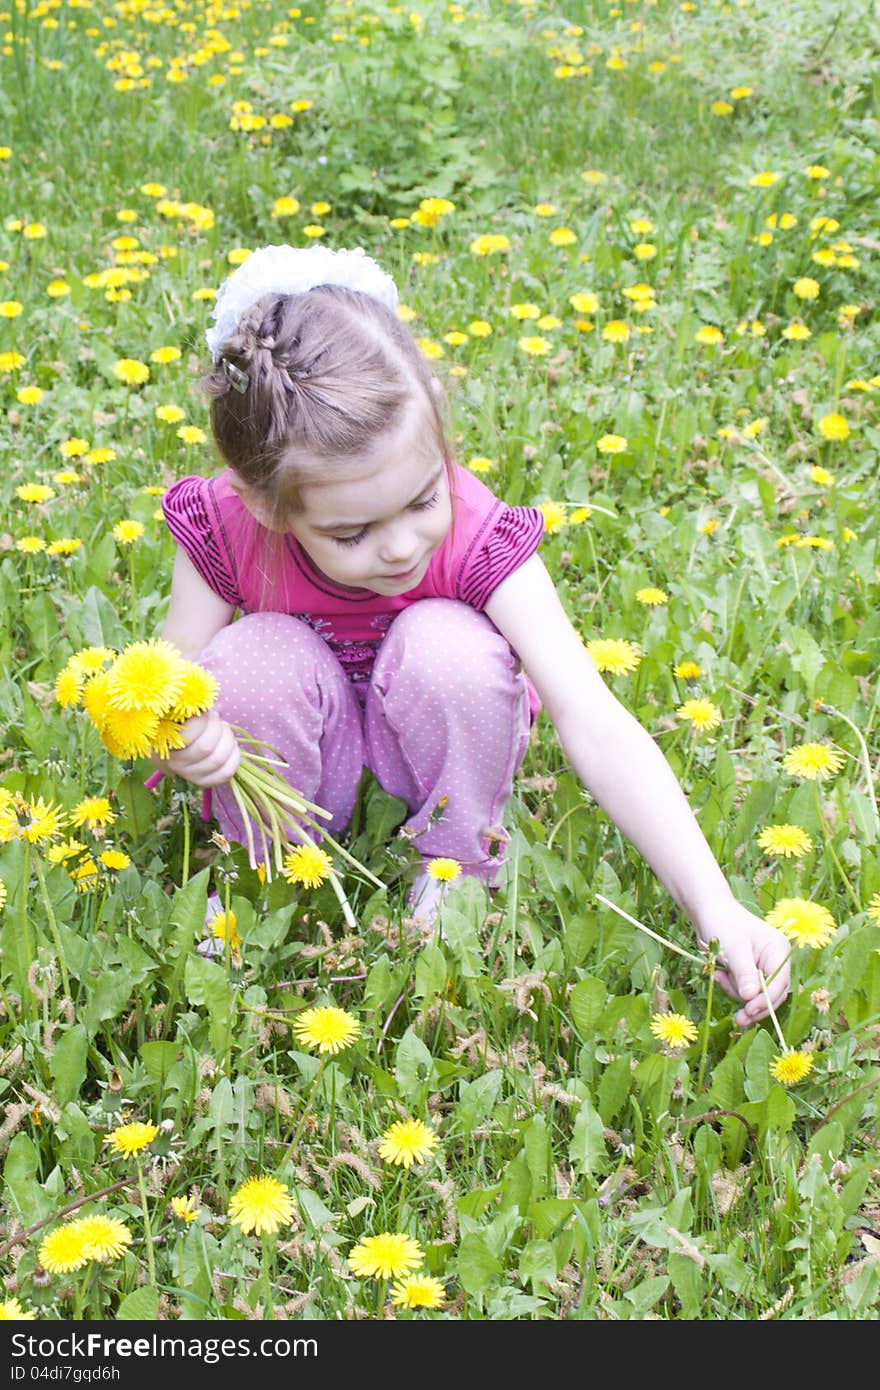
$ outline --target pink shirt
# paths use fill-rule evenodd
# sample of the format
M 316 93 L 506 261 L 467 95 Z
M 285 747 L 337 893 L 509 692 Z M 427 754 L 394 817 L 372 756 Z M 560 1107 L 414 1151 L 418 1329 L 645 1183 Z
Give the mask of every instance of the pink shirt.
M 539 508 L 507 506 L 463 466 L 452 465 L 453 523 L 419 583 L 412 590 L 393 596 L 344 589 L 316 572 L 293 534 L 274 535 L 256 521 L 231 486 L 230 470 L 215 478 L 185 477 L 170 487 L 161 503 L 169 529 L 210 588 L 227 602 L 247 613 L 267 610 L 291 613 L 309 624 L 331 647 L 355 686 L 366 686 L 379 645 L 395 615 L 420 598 L 451 597 L 482 611 L 494 589 L 539 547 L 545 521 Z M 533 716 L 540 704 L 529 686 Z

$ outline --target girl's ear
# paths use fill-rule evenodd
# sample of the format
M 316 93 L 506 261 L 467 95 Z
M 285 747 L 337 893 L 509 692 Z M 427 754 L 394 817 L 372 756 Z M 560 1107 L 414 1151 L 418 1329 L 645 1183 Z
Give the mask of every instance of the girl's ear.
M 253 518 L 264 528 L 272 530 L 279 529 L 270 504 L 254 489 L 234 474 L 230 479 L 230 486 Z

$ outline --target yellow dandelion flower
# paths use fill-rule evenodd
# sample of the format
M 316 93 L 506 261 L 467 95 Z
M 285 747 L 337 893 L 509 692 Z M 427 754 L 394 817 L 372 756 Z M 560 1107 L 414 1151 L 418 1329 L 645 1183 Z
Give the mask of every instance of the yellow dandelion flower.
M 873 894 L 867 909 L 867 916 L 874 924 L 880 926 L 880 892 Z
M 151 1144 L 159 1132 L 158 1126 L 150 1123 L 132 1122 L 118 1127 L 108 1135 L 108 1142 L 113 1153 L 128 1157 L 136 1154 Z
M 781 932 L 798 945 L 810 947 L 824 947 L 832 938 L 837 928 L 833 917 L 827 908 L 815 902 L 799 898 L 783 898 L 765 915 L 767 923 Z
M 828 470 L 818 465 L 815 465 L 810 468 L 810 476 L 811 480 L 819 485 L 829 487 L 834 485 L 835 481 L 834 475 Z
M 468 332 L 471 337 L 482 338 L 490 336 L 493 332 L 492 325 L 484 320 L 478 319 L 471 322 L 468 326 Z
M 275 1234 L 280 1227 L 289 1225 L 293 1219 L 295 1210 L 294 1200 L 288 1195 L 288 1187 L 269 1175 L 251 1177 L 231 1196 L 228 1211 L 229 1224 L 238 1225 L 244 1234 L 254 1233 L 259 1236 Z
M 151 751 L 159 723 L 159 717 L 148 709 L 119 709 L 107 703 L 103 711 L 102 722 L 98 727 L 105 746 L 112 755 L 123 758 L 148 757 Z M 83 698 L 84 707 L 89 711 L 89 696 L 92 686 L 102 678 L 98 677 L 86 687 Z
M 665 604 L 669 601 L 667 593 L 659 588 L 649 587 L 645 587 L 638 590 L 635 595 L 636 599 L 647 606 L 659 606 Z
M 707 699 L 691 699 L 684 702 L 676 711 L 679 718 L 689 721 L 694 729 L 698 732 L 708 731 L 716 727 L 721 723 L 722 715 L 721 710 L 712 702 Z
M 720 99 L 711 103 L 710 109 L 711 113 L 717 116 L 726 116 L 731 114 L 735 108 L 730 102 Z
M 23 311 L 23 303 L 13 300 L 6 301 L 0 301 L 0 318 L 12 319 L 18 317 Z
M 32 844 L 45 844 L 60 837 L 67 820 L 66 812 L 52 802 L 46 803 L 42 797 L 35 800 L 26 800 L 19 792 L 0 802 L 0 843 L 22 840 Z
M 549 243 L 554 246 L 565 246 L 574 244 L 577 240 L 577 236 L 573 230 L 563 225 L 552 230 L 548 237 Z
M 155 414 L 158 419 L 164 423 L 171 424 L 177 424 L 185 418 L 185 412 L 179 406 L 172 404 L 165 404 L 155 407 Z
M 0 1320 L 36 1320 L 36 1315 L 35 1311 L 25 1309 L 15 1296 L 0 1302 Z
M 776 1057 L 770 1067 L 771 1075 L 784 1085 L 791 1085 L 796 1084 L 805 1078 L 813 1068 L 813 1057 L 811 1052 L 793 1050 Z
M 604 454 L 616 454 L 624 452 L 628 446 L 628 441 L 626 437 L 613 433 L 607 433 L 600 437 L 596 444 L 597 452 Z
M 87 1251 L 86 1241 L 80 1231 L 80 1222 L 70 1222 L 58 1227 L 43 1239 L 38 1252 L 39 1263 L 51 1274 L 61 1274 L 74 1272 L 86 1264 L 90 1257 Z
M 610 320 L 602 330 L 601 336 L 605 340 L 613 343 L 620 344 L 627 342 L 631 334 L 631 330 L 629 326 L 625 321 L 619 320 Z
M 24 554 L 31 555 L 39 553 L 47 549 L 46 541 L 42 538 L 37 536 L 23 536 L 16 543 L 16 550 Z
M 467 465 L 470 470 L 476 473 L 487 473 L 495 470 L 496 466 L 496 461 L 484 456 L 474 456 L 468 460 Z
M 599 305 L 598 297 L 594 293 L 585 291 L 581 291 L 570 296 L 568 301 L 577 314 L 589 314 L 597 312 Z
M 349 1254 L 348 1265 L 357 1277 L 375 1277 L 385 1279 L 395 1279 L 408 1274 L 422 1265 L 424 1261 L 424 1254 L 418 1241 L 402 1233 L 386 1232 L 378 1235 L 362 1237 Z
M 113 375 L 120 381 L 129 386 L 141 385 L 150 380 L 150 370 L 147 364 L 135 359 L 126 358 L 115 361 L 113 368 Z
M 170 1204 L 174 1218 L 186 1224 L 196 1221 L 202 1209 L 192 1196 L 182 1197 L 176 1196 L 171 1198 Z
M 690 660 L 686 660 L 676 665 L 673 669 L 673 674 L 680 679 L 691 680 L 699 678 L 702 673 L 702 668 L 697 662 Z
M 88 797 L 78 803 L 70 813 L 71 823 L 78 828 L 84 826 L 90 829 L 112 825 L 117 818 L 108 799 L 103 797 Z
M 564 504 L 550 500 L 538 504 L 544 518 L 545 530 L 547 534 L 556 534 L 567 521 L 567 509 Z
M 404 1279 L 398 1279 L 392 1284 L 391 1301 L 395 1306 L 411 1309 L 420 1309 L 435 1310 L 443 1305 L 446 1295 L 444 1286 L 441 1281 L 431 1276 L 414 1275 Z
M 123 852 L 117 850 L 109 849 L 104 851 L 98 856 L 101 863 L 107 868 L 113 871 L 119 871 L 130 866 L 131 860 L 129 856 Z
M 768 853 L 778 857 L 800 857 L 805 854 L 812 848 L 813 842 L 811 837 L 801 826 L 784 823 L 765 827 L 758 835 L 758 845 Z
M 82 1218 L 74 1223 L 78 1229 L 78 1235 L 83 1244 L 87 1259 L 103 1263 L 110 1259 L 120 1257 L 132 1241 L 132 1234 L 123 1221 L 119 1219 L 98 1214 Z
M 418 1119 L 409 1119 L 395 1122 L 384 1132 L 378 1148 L 379 1156 L 390 1164 L 400 1166 L 407 1169 L 415 1163 L 425 1162 L 431 1155 L 438 1142 L 435 1131 Z
M 459 878 L 462 872 L 462 866 L 456 859 L 439 857 L 431 859 L 424 868 L 428 876 L 439 882 L 452 882 Z
M 117 542 L 123 545 L 128 545 L 133 543 L 143 535 L 145 529 L 142 522 L 132 519 L 122 519 L 112 527 L 112 533 Z
M 56 497 L 55 491 L 47 485 L 32 483 L 19 485 L 15 489 L 15 496 L 22 501 L 38 504 L 51 500 Z
M 197 426 L 183 425 L 177 429 L 176 434 L 185 444 L 202 444 L 206 442 L 207 436 L 204 430 Z
M 545 337 L 538 335 L 519 337 L 518 342 L 519 348 L 528 355 L 539 356 L 545 355 L 549 352 L 551 344 Z
M 749 178 L 748 183 L 750 187 L 764 188 L 771 187 L 781 179 L 782 175 L 776 171 L 763 170 L 753 175 Z
M 794 283 L 792 287 L 794 294 L 799 298 L 805 300 L 812 300 L 818 297 L 820 293 L 820 285 L 816 280 L 810 277 L 800 277 Z
M 41 388 L 33 385 L 29 385 L 19 389 L 16 393 L 16 399 L 20 404 L 27 405 L 33 405 L 37 404 L 42 400 L 45 393 Z
M 183 684 L 184 662 L 176 648 L 170 643 L 159 638 L 129 644 L 107 673 L 107 698 L 111 707 L 118 710 L 145 710 L 157 715 L 166 713 L 177 701 Z
M 724 335 L 720 329 L 713 325 L 704 325 L 699 328 L 695 334 L 695 341 L 703 345 L 718 345 L 724 341 Z
M 641 660 L 641 655 L 636 644 L 625 639 L 598 639 L 589 640 L 586 644 L 586 650 L 596 666 L 598 671 L 613 674 L 626 674 L 635 669 Z
M 820 164 L 812 164 L 804 170 L 807 177 L 814 180 L 820 180 L 830 177 L 830 171 L 827 167 Z
M 804 341 L 808 339 L 812 336 L 812 332 L 806 325 L 799 321 L 795 320 L 787 325 L 782 331 L 782 337 L 790 341 Z
M 193 662 L 182 662 L 182 678 L 170 714 L 173 719 L 184 720 L 202 712 L 213 706 L 219 693 L 219 684 L 214 676 L 204 668 Z
M 829 774 L 836 774 L 843 766 L 845 760 L 840 752 L 823 744 L 812 742 L 801 745 L 797 745 L 788 750 L 781 763 L 785 771 L 810 780 L 815 780 Z
M 698 1037 L 698 1029 L 686 1016 L 673 1012 L 654 1013 L 650 1022 L 650 1029 L 653 1035 L 673 1050 L 683 1050 Z
M 332 862 L 328 854 L 318 846 L 310 844 L 302 844 L 287 853 L 284 860 L 284 876 L 288 882 L 308 888 L 317 888 L 329 877 L 332 870 Z
M 512 316 L 519 320 L 537 319 L 541 313 L 539 305 L 529 302 L 518 302 L 511 305 L 509 311 Z
M 182 353 L 178 347 L 171 345 L 166 345 L 153 350 L 150 355 L 150 360 L 155 363 L 163 365 L 175 362 L 181 359 Z
M 504 234 L 483 234 L 472 241 L 469 246 L 469 250 L 473 254 L 481 257 L 510 249 L 510 239 Z
M 360 1034 L 360 1023 L 353 1015 L 335 1006 L 319 1006 L 308 1009 L 297 1017 L 293 1024 L 293 1031 L 298 1041 L 316 1049 L 322 1054 L 327 1053 L 334 1055 L 352 1044 Z
M 850 435 L 850 428 L 845 418 L 837 412 L 832 412 L 821 417 L 817 422 L 817 429 L 824 439 L 831 441 L 846 441 Z

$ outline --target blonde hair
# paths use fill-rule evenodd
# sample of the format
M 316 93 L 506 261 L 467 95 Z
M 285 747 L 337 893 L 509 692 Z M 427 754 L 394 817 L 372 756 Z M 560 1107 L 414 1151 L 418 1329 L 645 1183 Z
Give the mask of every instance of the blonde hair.
M 450 453 L 437 383 L 407 327 L 379 301 L 359 291 L 327 285 L 294 295 L 267 294 L 245 312 L 203 383 L 209 397 L 213 435 L 224 460 L 272 519 L 302 510 L 300 486 L 332 478 L 332 465 L 355 453 L 363 453 L 400 424 L 413 401 L 422 395 L 438 451 L 448 460 Z

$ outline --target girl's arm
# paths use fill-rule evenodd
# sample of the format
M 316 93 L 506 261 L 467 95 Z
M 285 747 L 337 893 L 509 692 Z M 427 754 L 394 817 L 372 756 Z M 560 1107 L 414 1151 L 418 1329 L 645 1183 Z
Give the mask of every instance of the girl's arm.
M 736 1021 L 744 1026 L 767 1014 L 757 971 L 768 977 L 781 966 L 767 992 L 775 1008 L 788 991 L 787 940 L 736 902 L 666 759 L 647 732 L 614 697 L 602 679 L 565 612 L 543 562 L 535 554 L 496 588 L 486 605 L 486 614 L 516 651 L 555 726 L 566 755 L 586 788 L 650 865 L 678 905 L 688 914 L 704 944 L 717 938 L 725 964 L 717 977 L 725 990 L 744 1003 Z
M 169 606 L 162 636 L 176 646 L 185 657 L 195 661 L 213 636 L 231 621 L 235 608 L 222 599 L 209 587 L 184 551 L 178 547 L 175 557 Z
M 178 548 L 175 558 L 169 607 L 162 635 L 190 660 L 196 660 L 213 636 L 231 621 L 235 609 L 208 586 L 184 551 Z M 154 765 L 163 772 L 181 776 L 201 787 L 209 787 L 227 782 L 239 767 L 240 750 L 230 727 L 213 709 L 187 721 L 183 727 L 189 741 L 186 747 L 171 753 L 167 759 L 152 758 Z

